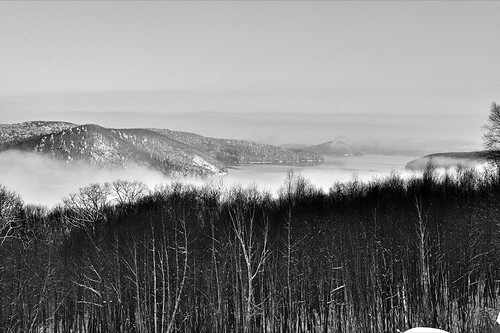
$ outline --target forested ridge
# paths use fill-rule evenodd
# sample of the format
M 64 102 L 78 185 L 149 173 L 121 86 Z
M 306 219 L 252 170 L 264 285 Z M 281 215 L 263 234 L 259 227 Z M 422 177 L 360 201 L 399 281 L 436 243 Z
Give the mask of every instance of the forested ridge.
M 227 173 L 227 166 L 251 163 L 256 164 L 305 165 L 323 163 L 323 157 L 311 152 L 287 149 L 276 146 L 242 140 L 211 138 L 192 133 L 155 128 L 108 128 L 93 124 L 80 125 L 57 121 L 30 121 L 16 124 L 0 124 L 0 151 L 18 151 L 38 154 L 73 165 L 81 163 L 112 169 L 128 169 L 143 166 L 173 177 L 186 176 L 204 177 L 210 175 L 222 175 Z
M 356 180 L 332 186 L 328 194 L 316 189 L 297 173 L 289 172 L 277 197 L 254 188 L 224 190 L 216 186 L 195 187 L 181 184 L 166 185 L 149 192 L 142 184 L 120 181 L 104 185 L 92 184 L 64 199 L 60 205 L 52 209 L 24 204 L 19 196 L 4 187 L 0 189 L 0 332 L 393 332 L 420 325 L 437 327 L 454 332 L 489 332 L 499 304 L 500 258 L 500 179 L 497 171 L 481 174 L 462 169 L 455 175 L 438 175 L 430 168 L 422 176 L 405 180 L 396 175 L 365 183 Z

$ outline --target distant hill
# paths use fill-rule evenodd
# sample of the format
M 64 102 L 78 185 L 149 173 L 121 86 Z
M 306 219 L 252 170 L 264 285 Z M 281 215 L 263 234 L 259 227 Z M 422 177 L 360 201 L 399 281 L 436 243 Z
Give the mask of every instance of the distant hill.
M 444 169 L 452 168 L 460 166 L 467 167 L 473 167 L 485 162 L 484 157 L 485 153 L 480 151 L 476 151 L 474 152 L 457 152 L 437 153 L 426 155 L 417 159 L 411 161 L 406 164 L 405 169 L 410 170 L 419 171 L 424 170 L 430 162 L 437 168 L 446 168 Z
M 45 134 L 54 133 L 77 126 L 74 124 L 66 122 L 44 121 L 34 121 L 30 122 L 27 122 L 15 124 L 0 124 L 0 150 L 5 145 L 23 141 L 30 138 Z
M 294 143 L 286 143 L 288 144 L 283 144 L 279 146 L 286 149 L 300 149 L 308 146 L 310 146 L 306 144 Z
M 106 168 L 130 168 L 144 165 L 167 175 L 180 176 L 194 175 L 201 176 L 227 173 L 226 165 L 246 163 L 267 163 L 290 164 L 309 162 L 322 163 L 322 158 L 312 153 L 296 152 L 278 147 L 240 140 L 220 139 L 208 138 L 192 133 L 171 131 L 166 129 L 111 129 L 92 124 L 78 125 L 62 122 L 47 122 L 37 121 L 18 124 L 0 125 L 0 151 L 13 150 L 35 152 L 69 163 L 79 161 Z
M 321 144 L 309 146 L 301 147 L 295 150 L 298 151 L 305 151 L 327 156 L 360 156 L 364 154 L 354 149 L 346 143 L 342 141 L 330 141 Z
M 225 169 L 222 163 L 201 152 L 197 151 L 193 148 L 152 131 L 140 129 L 129 129 L 121 130 L 109 129 L 96 125 L 81 125 L 61 130 L 55 127 L 55 132 L 30 136 L 23 140 L 14 140 L 3 144 L 3 150 L 9 150 L 32 151 L 49 156 L 53 158 L 69 162 L 80 161 L 101 167 L 116 168 L 128 168 L 138 166 L 146 166 L 169 175 L 198 175 L 224 173 Z
M 342 156 L 342 154 L 351 154 L 355 156 L 362 155 L 376 155 L 399 156 L 408 156 L 413 158 L 431 153 L 436 150 L 429 142 L 423 141 L 415 141 L 409 140 L 402 142 L 390 140 L 364 139 L 351 139 L 347 137 L 338 137 L 331 141 L 316 145 L 311 145 L 300 143 L 290 143 L 279 145 L 283 148 L 295 150 L 305 150 L 314 152 L 325 151 L 320 154 L 327 155 L 330 148 L 336 156 Z M 465 141 L 457 144 L 467 146 L 468 143 Z M 453 146 L 451 143 L 447 146 Z M 347 145 L 348 149 L 344 149 Z

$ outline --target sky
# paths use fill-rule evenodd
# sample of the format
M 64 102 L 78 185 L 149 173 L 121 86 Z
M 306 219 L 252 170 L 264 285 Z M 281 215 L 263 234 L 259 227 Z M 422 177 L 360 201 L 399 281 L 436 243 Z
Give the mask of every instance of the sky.
M 32 120 L 62 120 L 84 123 L 96 122 L 109 127 L 164 127 L 212 136 L 248 139 L 275 144 L 294 143 L 319 143 L 340 138 L 353 141 L 377 140 L 384 144 L 427 145 L 429 149 L 443 150 L 477 149 L 481 147 L 481 125 L 486 121 L 491 103 L 500 101 L 500 2 L 488 1 L 401 2 L 279 1 L 191 1 L 187 2 L 157 1 L 17 1 L 1 1 L 0 9 L 0 124 Z

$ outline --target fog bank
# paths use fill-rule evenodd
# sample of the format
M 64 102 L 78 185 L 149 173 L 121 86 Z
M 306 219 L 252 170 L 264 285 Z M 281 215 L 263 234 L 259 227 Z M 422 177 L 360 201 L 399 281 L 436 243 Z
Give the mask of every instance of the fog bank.
M 34 153 L 28 153 L 9 151 L 0 153 L 0 184 L 20 194 L 25 202 L 50 206 L 60 203 L 64 197 L 91 183 L 99 183 L 112 182 L 118 179 L 142 182 L 153 190 L 157 185 L 180 181 L 197 186 L 201 186 L 211 183 L 226 190 L 239 185 L 246 187 L 255 185 L 261 190 L 265 190 L 275 196 L 285 180 L 286 174 L 290 167 L 279 165 L 241 165 L 229 168 L 228 175 L 203 178 L 192 178 L 172 179 L 160 173 L 144 167 L 124 170 L 120 169 L 110 170 L 96 167 L 81 163 L 67 163 Z M 328 157 L 323 164 L 317 166 L 301 167 L 293 167 L 294 171 L 301 175 L 312 185 L 326 192 L 337 182 L 347 182 L 355 179 L 364 182 L 385 178 L 392 173 L 397 173 L 404 179 L 421 175 L 421 171 L 405 170 L 405 164 L 414 158 L 405 156 L 365 155 L 353 157 Z M 437 175 L 442 175 L 446 172 L 454 172 L 453 168 L 447 170 L 443 168 L 438 170 Z
M 118 179 L 133 181 L 137 180 L 144 183 L 151 188 L 160 183 L 167 181 L 166 177 L 160 173 L 144 167 L 131 169 L 121 169 L 115 170 L 104 169 L 81 163 L 68 163 L 37 154 L 14 151 L 0 152 L 0 184 L 20 194 L 24 202 L 50 206 L 60 203 L 63 197 L 75 192 L 80 188 L 91 183 L 100 183 L 111 182 Z

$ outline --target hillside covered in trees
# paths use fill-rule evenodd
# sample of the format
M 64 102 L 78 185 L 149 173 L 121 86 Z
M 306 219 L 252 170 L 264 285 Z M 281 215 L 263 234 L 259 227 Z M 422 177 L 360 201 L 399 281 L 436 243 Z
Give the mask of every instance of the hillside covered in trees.
M 420 325 L 434 326 L 454 332 L 489 332 L 499 304 L 500 255 L 500 179 L 497 171 L 480 175 L 463 169 L 455 176 L 438 177 L 429 169 L 422 177 L 405 180 L 396 175 L 368 183 L 352 182 L 333 185 L 328 193 L 317 190 L 298 174 L 290 172 L 277 197 L 254 188 L 224 190 L 213 186 L 198 188 L 177 183 L 148 191 L 142 184 L 122 181 L 104 185 L 92 184 L 65 199 L 58 207 L 51 209 L 23 204 L 20 197 L 2 186 L 0 191 L 0 331 L 5 332 L 322 332 L 393 332 Z
M 146 167 L 160 172 L 165 175 L 175 177 L 193 176 L 200 177 L 227 174 L 227 166 L 251 163 L 256 164 L 274 164 L 287 165 L 320 164 L 324 161 L 322 156 L 306 151 L 297 151 L 250 141 L 204 137 L 193 133 L 174 131 L 166 129 L 149 129 L 139 128 L 119 129 L 107 128 L 94 124 L 78 125 L 65 122 L 30 121 L 16 124 L 0 124 L 0 152 L 9 151 L 16 151 L 40 154 L 73 165 L 82 163 L 114 170 Z

